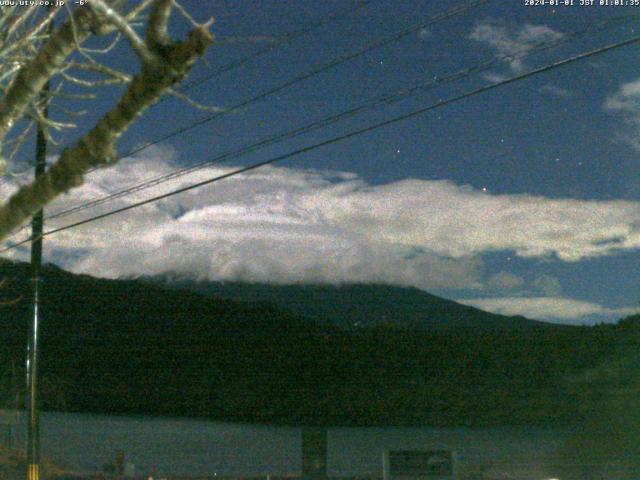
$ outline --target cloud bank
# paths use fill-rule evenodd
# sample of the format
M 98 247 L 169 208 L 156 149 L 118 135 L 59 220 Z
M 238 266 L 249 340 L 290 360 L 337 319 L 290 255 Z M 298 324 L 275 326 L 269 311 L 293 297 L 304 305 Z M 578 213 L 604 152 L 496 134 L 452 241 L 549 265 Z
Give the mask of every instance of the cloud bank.
M 350 265 L 357 271 L 361 262 L 374 269 L 377 262 L 384 264 L 384 270 L 398 260 L 414 265 L 433 257 L 445 262 L 469 263 L 469 259 L 487 252 L 509 250 L 524 258 L 555 258 L 567 262 L 608 255 L 620 251 L 640 248 L 640 202 L 616 200 L 604 201 L 547 198 L 523 194 L 500 195 L 447 181 L 411 179 L 373 186 L 351 173 L 266 167 L 50 237 L 48 243 L 54 254 L 64 252 L 75 258 L 73 267 L 78 268 L 91 258 L 103 257 L 111 259 L 101 269 L 131 273 L 136 269 L 144 273 L 156 262 L 167 262 L 177 268 L 189 258 L 198 258 L 191 267 L 208 274 L 227 276 L 229 270 L 248 272 L 282 270 L 281 274 L 293 277 L 304 276 L 296 265 L 309 265 L 304 270 L 320 272 L 323 263 L 334 260 L 337 266 L 317 275 L 330 275 L 338 265 Z M 175 167 L 164 151 L 156 156 L 139 158 L 105 171 L 94 172 L 86 183 L 52 205 L 51 212 L 104 195 L 151 177 L 169 172 Z M 95 209 L 47 223 L 51 228 L 148 198 L 152 191 L 141 191 Z M 232 171 L 233 167 L 212 166 L 152 189 L 153 195 Z M 122 256 L 133 256 L 129 262 L 116 261 Z M 6 183 L 0 192 L 4 196 L 8 190 Z
M 616 320 L 622 317 L 638 313 L 640 309 L 636 308 L 608 308 L 594 303 L 559 297 L 504 297 L 496 298 L 458 299 L 458 302 L 479 308 L 486 311 L 506 315 L 520 315 L 535 319 L 559 321 L 563 323 L 570 323 L 581 324 L 585 323 L 586 318 L 592 316 L 605 317 L 611 320 Z
M 622 84 L 614 94 L 608 96 L 604 104 L 605 110 L 621 115 L 629 126 L 632 133 L 623 135 L 621 138 L 635 149 L 640 151 L 640 78 L 633 81 Z
M 563 38 L 563 34 L 545 25 L 526 24 L 519 26 L 507 24 L 503 21 L 490 18 L 476 24 L 469 36 L 470 39 L 488 46 L 498 58 L 504 59 L 505 64 L 509 66 L 510 74 L 522 74 L 527 68 L 524 56 L 542 44 L 556 41 Z M 544 93 L 548 93 L 565 96 L 571 93 L 568 90 L 549 85 Z M 486 79 L 492 82 L 497 82 L 505 80 L 507 76 L 493 72 L 483 75 Z
M 568 263 L 640 247 L 640 206 L 638 202 L 555 199 L 525 195 L 494 195 L 486 191 L 448 181 L 410 179 L 386 184 L 370 184 L 352 173 L 267 167 L 48 237 L 45 243 L 46 259 L 74 272 L 104 277 L 151 275 L 170 272 L 195 278 L 280 283 L 313 282 L 381 282 L 430 290 L 470 290 L 490 292 L 495 296 L 507 291 L 520 294 L 526 289 L 523 280 L 505 271 L 486 278 L 482 254 L 494 251 L 508 251 L 523 258 L 545 258 Z M 94 172 L 86 183 L 53 204 L 47 214 L 105 195 L 154 176 L 165 174 L 175 168 L 169 151 L 157 149 L 108 170 Z M 47 222 L 50 229 L 196 182 L 231 171 L 232 167 L 211 166 L 189 175 L 84 212 Z M 533 287 L 547 299 L 557 297 L 561 287 L 554 278 L 540 278 Z M 6 196 L 16 185 L 0 185 L 0 195 Z M 497 304 L 494 298 L 488 307 L 507 309 L 510 304 Z M 542 305 L 538 299 L 529 306 Z M 14 251 L 13 256 L 25 255 Z

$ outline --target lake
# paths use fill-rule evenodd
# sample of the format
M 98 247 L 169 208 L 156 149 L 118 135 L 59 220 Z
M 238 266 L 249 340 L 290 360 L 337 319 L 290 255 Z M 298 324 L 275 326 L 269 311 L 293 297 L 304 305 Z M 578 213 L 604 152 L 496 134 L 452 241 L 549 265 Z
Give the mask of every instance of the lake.
M 278 427 L 171 418 L 135 417 L 121 417 L 47 412 L 41 415 L 41 454 L 66 468 L 88 472 L 101 470 L 104 464 L 112 460 L 119 449 L 125 452 L 127 462 L 134 464 L 136 475 L 169 476 L 208 476 L 299 475 L 301 471 L 301 428 Z M 395 428 L 328 428 L 327 467 L 329 476 L 381 475 L 382 469 L 382 452 L 387 449 L 443 449 L 455 451 L 458 464 L 465 466 L 489 466 L 492 471 L 518 473 L 518 478 L 545 478 L 552 473 L 544 466 L 554 462 L 570 430 L 533 427 L 468 428 Z M 25 434 L 21 430 L 16 441 L 22 442 Z

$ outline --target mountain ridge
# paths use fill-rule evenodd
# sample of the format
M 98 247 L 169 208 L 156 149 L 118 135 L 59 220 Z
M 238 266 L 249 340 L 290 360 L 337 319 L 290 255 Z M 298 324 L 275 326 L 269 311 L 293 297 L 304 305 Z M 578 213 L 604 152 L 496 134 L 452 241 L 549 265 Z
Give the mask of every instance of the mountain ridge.
M 632 347 L 640 344 L 640 323 L 633 320 L 614 326 L 569 328 L 551 324 L 521 328 L 408 328 L 388 323 L 377 323 L 364 328 L 345 327 L 308 318 L 266 301 L 245 302 L 204 295 L 185 289 L 171 289 L 139 280 L 109 280 L 68 273 L 56 267 L 46 265 L 42 270 L 40 362 L 43 409 L 80 412 L 199 417 L 219 420 L 285 424 L 458 426 L 544 424 L 570 421 L 580 414 L 581 389 L 574 392 L 566 381 L 568 373 L 597 366 L 625 341 Z M 0 366 L 16 365 L 21 379 L 28 326 L 32 316 L 30 265 L 0 261 L 0 278 L 7 279 L 0 291 Z M 15 400 L 15 382 L 0 374 L 0 394 Z
M 458 328 L 486 330 L 496 329 L 549 328 L 563 328 L 560 325 L 519 316 L 507 316 L 488 312 L 411 287 L 372 283 L 314 284 L 275 284 L 194 280 L 183 276 L 161 275 L 149 277 L 137 277 L 142 281 L 170 288 L 185 289 L 202 294 L 231 300 L 248 301 L 266 301 L 297 314 L 320 322 L 348 328 L 386 325 L 410 329 L 431 329 L 446 330 Z

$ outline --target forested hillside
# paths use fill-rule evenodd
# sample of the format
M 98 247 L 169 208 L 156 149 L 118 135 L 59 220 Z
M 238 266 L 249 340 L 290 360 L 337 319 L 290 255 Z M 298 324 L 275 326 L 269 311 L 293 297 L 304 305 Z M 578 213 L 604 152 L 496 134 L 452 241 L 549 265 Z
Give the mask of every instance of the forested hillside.
M 584 396 L 592 393 L 594 382 L 571 382 L 585 371 L 607 364 L 616 354 L 640 344 L 640 322 L 634 317 L 615 326 L 583 327 L 558 327 L 553 325 L 484 331 L 469 328 L 433 331 L 384 325 L 356 329 L 319 323 L 271 304 L 231 301 L 131 280 L 105 280 L 73 275 L 51 266 L 44 271 L 42 298 L 41 366 L 43 381 L 42 403 L 45 409 L 91 412 L 191 416 L 263 422 L 356 425 L 444 425 L 539 424 L 573 422 L 584 414 Z M 2 386 L 6 405 L 13 401 L 16 385 L 23 385 L 19 370 L 23 362 L 29 313 L 27 265 L 3 263 L 0 273 L 6 279 L 1 300 L 16 302 L 1 306 L 0 356 L 6 368 Z M 11 364 L 19 378 L 12 387 Z

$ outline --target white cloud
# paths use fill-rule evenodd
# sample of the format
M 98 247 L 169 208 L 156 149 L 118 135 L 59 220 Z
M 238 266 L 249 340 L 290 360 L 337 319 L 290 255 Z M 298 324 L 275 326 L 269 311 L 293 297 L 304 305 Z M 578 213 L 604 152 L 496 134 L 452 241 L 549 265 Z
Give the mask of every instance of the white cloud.
M 422 40 L 429 38 L 432 34 L 432 32 L 426 28 L 423 28 L 418 31 L 418 38 Z
M 573 92 L 565 88 L 556 85 L 550 84 L 546 84 L 539 88 L 541 93 L 546 93 L 556 97 L 562 98 L 566 98 L 572 96 Z
M 608 97 L 605 103 L 605 108 L 615 111 L 618 111 L 635 114 L 640 110 L 640 79 L 623 84 L 616 93 Z
M 604 106 L 605 110 L 620 114 L 625 120 L 630 127 L 631 133 L 622 134 L 621 138 L 637 150 L 640 150 L 640 78 L 633 81 L 622 84 L 619 88 L 617 92 L 607 97 Z
M 561 39 L 563 35 L 547 26 L 541 25 L 526 24 L 518 27 L 508 25 L 498 20 L 488 19 L 476 25 L 468 38 L 488 45 L 498 57 L 504 58 L 513 73 L 521 73 L 526 69 L 522 57 L 542 43 L 551 42 Z
M 505 75 L 498 74 L 493 72 L 488 73 L 481 75 L 487 80 L 492 83 L 499 83 L 504 81 L 508 79 L 509 77 Z
M 457 302 L 476 307 L 486 311 L 506 315 L 521 315 L 529 318 L 556 321 L 564 323 L 584 323 L 591 316 L 605 317 L 612 321 L 616 321 L 623 317 L 637 313 L 640 309 L 636 308 L 610 308 L 594 303 L 559 297 L 504 297 L 498 298 L 463 299 Z
M 268 167 L 238 176 L 81 227 L 50 236 L 45 243 L 47 258 L 73 271 L 108 277 L 158 273 L 172 271 L 205 278 L 282 282 L 385 282 L 427 289 L 482 289 L 483 277 L 482 253 L 509 249 L 521 257 L 536 258 L 556 256 L 563 261 L 576 261 L 640 247 L 640 206 L 638 202 L 555 199 L 525 195 L 495 195 L 447 181 L 407 180 L 373 186 L 351 173 Z M 156 150 L 151 156 L 130 160 L 108 170 L 95 172 L 84 185 L 57 201 L 47 212 L 105 195 L 139 181 L 169 172 L 174 166 L 165 150 Z M 93 210 L 46 222 L 49 229 L 146 198 L 151 194 L 144 190 Z M 230 167 L 213 166 L 153 188 L 153 195 L 231 171 Z M 509 282 L 516 288 L 517 278 L 490 278 L 488 285 Z M 0 195 L 6 195 L 10 186 L 2 185 Z
M 561 285 L 559 279 L 553 276 L 545 274 L 543 274 L 536 277 L 534 281 L 534 287 L 542 294 L 546 297 L 558 297 L 561 295 L 562 291 Z
M 288 283 L 293 282 L 377 282 L 419 287 L 426 290 L 441 289 L 479 288 L 483 266 L 481 258 L 470 256 L 448 257 L 400 243 L 389 243 L 325 218 L 332 196 L 343 198 L 366 185 L 353 174 L 346 172 L 321 172 L 289 169 L 265 168 L 250 174 L 238 176 L 212 186 L 193 191 L 79 228 L 62 232 L 46 239 L 46 258 L 74 272 L 106 277 L 132 276 L 176 272 L 200 278 Z M 84 185 L 54 203 L 48 211 L 53 212 L 106 195 L 128 185 L 169 172 L 173 168 L 170 151 L 156 150 L 151 157 L 130 160 L 106 171 L 95 172 Z M 85 217 L 128 205 L 151 195 L 147 192 L 138 192 L 92 210 L 47 222 L 50 229 Z M 233 170 L 229 168 L 211 167 L 175 181 L 154 187 L 153 195 Z M 4 197 L 15 186 L 6 184 L 0 194 Z
M 508 272 L 502 271 L 492 276 L 487 280 L 485 285 L 487 289 L 497 291 L 514 290 L 520 288 L 524 285 L 524 280 L 520 277 Z
M 577 261 L 587 257 L 608 255 L 616 251 L 640 247 L 640 213 L 637 202 L 619 201 L 588 201 L 568 199 L 550 199 L 525 195 L 491 195 L 468 186 L 459 186 L 447 181 L 406 180 L 385 185 L 369 186 L 361 183 L 340 187 L 344 190 L 339 195 L 331 188 L 314 192 L 299 198 L 301 208 L 322 211 L 323 218 L 332 224 L 345 226 L 349 231 L 391 244 L 417 245 L 442 255 L 454 258 L 501 250 L 512 250 L 522 257 L 548 257 L 554 255 L 565 261 Z

